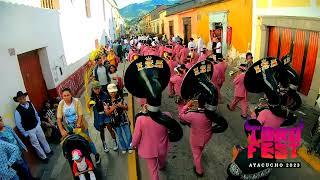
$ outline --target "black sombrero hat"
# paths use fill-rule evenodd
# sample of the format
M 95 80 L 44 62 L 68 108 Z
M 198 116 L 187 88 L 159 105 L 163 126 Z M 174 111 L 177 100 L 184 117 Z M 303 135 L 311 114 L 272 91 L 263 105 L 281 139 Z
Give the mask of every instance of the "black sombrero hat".
M 247 71 L 245 75 L 244 83 L 246 88 L 248 92 L 255 93 L 260 93 L 265 91 L 266 86 L 270 87 L 268 88 L 273 88 L 277 87 L 277 83 L 276 79 L 274 79 L 275 72 L 278 70 L 281 63 L 277 58 L 269 57 L 267 57 L 259 60 L 252 65 Z M 265 84 L 267 79 L 269 83 L 270 81 L 270 84 Z M 272 90 L 276 91 L 276 88 Z
M 147 98 L 148 105 L 155 106 L 161 106 L 161 98 L 162 92 L 168 84 L 170 79 L 170 69 L 168 65 L 165 60 L 157 56 L 139 56 L 138 59 L 131 63 L 127 69 L 124 78 L 125 86 L 130 93 L 134 96 L 141 98 Z
M 15 97 L 13 97 L 13 100 L 16 102 L 18 102 L 17 98 L 18 100 L 18 98 L 23 96 L 27 96 L 29 94 L 27 92 L 23 93 L 22 91 L 18 91 Z
M 178 122 L 170 117 L 161 113 L 160 108 L 161 102 L 162 92 L 168 84 L 170 79 L 170 70 L 169 66 L 164 59 L 157 56 L 139 56 L 138 59 L 132 62 L 127 69 L 124 78 L 125 86 L 130 93 L 134 96 L 141 98 L 146 98 L 147 100 L 148 115 L 156 122 L 166 127 L 169 131 L 168 135 L 171 142 L 177 141 L 181 139 L 183 135 L 183 131 Z
M 182 83 L 181 90 L 181 94 L 182 98 L 187 100 L 197 98 L 195 99 L 203 98 L 205 102 L 206 116 L 216 124 L 212 126 L 212 133 L 222 133 L 228 128 L 228 124 L 226 120 L 220 115 L 216 113 L 216 108 L 218 104 L 218 92 L 216 88 L 211 81 L 212 75 L 214 70 L 213 65 L 210 61 L 205 60 L 195 64 L 187 73 L 184 78 Z
M 183 99 L 192 99 L 197 96 L 201 93 L 200 89 L 204 89 L 207 88 L 202 86 L 208 83 L 206 82 L 211 82 L 210 79 L 212 78 L 213 70 L 213 65 L 210 61 L 206 60 L 199 62 L 194 65 L 189 69 L 184 78 L 181 87 L 181 95 Z M 216 96 L 217 91 L 212 89 L 211 88 L 212 93 Z

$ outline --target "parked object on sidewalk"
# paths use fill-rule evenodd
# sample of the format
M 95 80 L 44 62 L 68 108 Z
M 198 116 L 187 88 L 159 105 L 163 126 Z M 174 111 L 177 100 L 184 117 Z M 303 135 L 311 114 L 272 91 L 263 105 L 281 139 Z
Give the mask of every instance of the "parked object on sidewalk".
M 28 93 L 24 93 L 21 91 L 19 91 L 14 98 L 13 98 L 15 102 L 19 102 L 19 104 L 16 109 L 15 114 L 15 119 L 16 125 L 21 133 L 25 136 L 23 137 L 29 138 L 30 141 L 32 145 L 36 150 L 38 157 L 42 160 L 47 161 L 48 159 L 46 154 L 48 154 L 52 151 L 47 141 L 43 131 L 41 128 L 41 123 L 40 118 L 36 110 L 31 102 L 26 100 L 26 95 L 27 97 Z
M 66 136 L 62 142 L 62 146 L 64 157 L 68 160 L 71 170 L 72 168 L 73 175 L 75 179 L 79 179 L 80 176 L 76 177 L 76 173 L 74 172 L 78 172 L 77 176 L 78 175 L 80 175 L 79 171 L 75 171 L 76 168 L 78 168 L 78 166 L 74 167 L 74 161 L 73 154 L 72 154 L 74 150 L 78 150 L 81 152 L 81 156 L 82 156 L 86 163 L 91 164 L 91 166 L 87 165 L 87 166 L 91 167 L 90 169 L 93 173 L 94 169 L 94 166 L 92 166 L 92 161 L 90 156 L 91 152 L 91 149 L 89 143 L 86 139 L 81 136 L 76 134 L 74 134 Z M 81 171 L 90 170 L 82 166 L 80 171 Z M 87 174 L 86 173 L 85 171 L 83 175 Z M 92 173 L 89 175 L 92 176 Z M 82 180 L 81 177 L 80 180 Z

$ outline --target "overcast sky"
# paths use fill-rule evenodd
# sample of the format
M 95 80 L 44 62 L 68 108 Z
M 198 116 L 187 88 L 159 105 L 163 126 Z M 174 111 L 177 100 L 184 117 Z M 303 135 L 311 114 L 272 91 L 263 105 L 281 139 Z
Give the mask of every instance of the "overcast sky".
M 119 8 L 120 9 L 130 4 L 136 3 L 140 3 L 145 1 L 147 0 L 116 0 L 117 3 Z

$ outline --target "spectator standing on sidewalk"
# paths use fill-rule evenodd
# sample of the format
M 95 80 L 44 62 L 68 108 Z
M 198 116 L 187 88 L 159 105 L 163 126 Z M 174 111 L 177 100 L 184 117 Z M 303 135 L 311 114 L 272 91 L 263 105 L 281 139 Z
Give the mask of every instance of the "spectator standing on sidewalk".
M 60 102 L 58 106 L 57 115 L 57 121 L 60 132 L 62 136 L 62 138 L 65 138 L 68 134 L 69 133 L 67 132 L 72 133 L 75 128 L 81 128 L 81 129 L 84 133 L 90 137 L 88 129 L 88 125 L 85 119 L 84 118 L 82 109 L 82 105 L 79 99 L 72 97 L 71 90 L 68 88 L 66 88 L 62 90 L 62 98 L 63 98 Z M 93 142 L 89 142 L 89 143 L 91 151 L 95 156 L 96 162 L 98 165 L 100 162 L 100 155 L 97 153 L 96 148 Z M 62 120 L 62 119 L 65 121 L 66 127 L 64 127 Z
M 2 140 L 0 140 L 0 175 L 1 179 L 6 180 L 19 180 L 19 178 L 16 172 L 13 168 L 13 164 L 21 158 L 19 148 L 15 145 L 8 143 Z
M 20 104 L 17 106 L 14 116 L 15 114 L 15 119 L 16 125 L 17 127 L 24 137 L 28 137 L 32 145 L 36 150 L 38 156 L 42 161 L 46 162 L 48 161 L 47 154 L 52 154 L 53 152 L 51 150 L 44 133 L 41 127 L 41 123 L 40 118 L 36 110 L 31 102 L 26 100 L 26 95 L 27 97 L 28 93 L 24 93 L 20 90 L 13 99 Z
M 27 148 L 16 134 L 11 127 L 4 125 L 4 123 L 2 118 L 0 115 L 0 140 L 1 140 L 16 146 L 20 148 L 19 149 L 21 156 L 14 164 L 15 167 L 17 171 L 19 177 L 26 180 L 32 180 L 36 178 L 33 178 L 27 163 L 23 156 L 22 150 L 23 151 L 27 151 Z
M 252 53 L 249 52 L 247 53 L 246 54 L 247 68 L 251 67 L 253 64 L 253 58 Z
M 127 105 L 124 101 L 123 97 L 119 96 L 117 86 L 114 84 L 109 84 L 108 87 L 109 98 L 104 105 L 104 108 L 106 115 L 110 117 L 113 127 L 114 127 L 120 142 L 122 152 L 124 155 L 127 151 L 132 154 L 132 150 L 130 144 L 132 140 L 131 132 L 130 129 L 130 125 L 125 111 L 129 110 Z
M 101 90 L 101 87 L 99 82 L 95 81 L 92 84 L 92 89 L 91 100 L 95 102 L 93 106 L 94 118 L 94 126 L 100 133 L 100 137 L 102 142 L 103 148 L 105 153 L 109 152 L 109 150 L 107 144 L 105 140 L 105 128 L 106 126 L 113 140 L 113 150 L 117 151 L 118 147 L 115 133 L 111 125 L 111 122 L 110 117 L 106 116 L 104 112 L 104 108 L 103 103 L 107 101 L 108 95 L 107 93 Z
M 103 58 L 100 58 L 98 61 L 98 63 L 94 69 L 94 78 L 95 80 L 100 82 L 100 86 L 101 85 L 103 90 L 106 92 L 107 90 L 107 86 L 111 81 L 111 80 L 108 74 L 108 68 L 105 64 L 104 66 Z
M 317 154 L 318 157 L 320 157 L 320 115 L 317 121 L 316 119 L 316 121 L 313 127 L 311 132 L 312 136 L 312 140 L 310 145 L 308 149 L 308 153 L 309 153 L 313 152 Z M 320 90 L 319 88 L 319 93 L 317 99 L 315 103 L 316 106 L 317 104 L 319 109 L 320 107 Z
M 215 51 L 216 57 L 216 59 L 221 58 L 223 58 L 222 53 L 222 44 L 220 39 L 218 39 L 216 45 L 216 47 L 212 50 Z
M 196 45 L 193 38 L 191 36 L 190 41 L 188 44 L 188 49 L 195 48 L 196 46 Z
M 197 49 L 197 53 L 200 54 L 202 49 L 203 49 L 204 45 L 202 38 L 199 36 L 198 35 Z

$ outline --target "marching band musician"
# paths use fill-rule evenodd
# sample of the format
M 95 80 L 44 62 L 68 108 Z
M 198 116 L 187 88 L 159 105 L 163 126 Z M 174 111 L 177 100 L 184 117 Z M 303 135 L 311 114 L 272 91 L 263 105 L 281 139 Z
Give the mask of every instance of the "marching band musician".
M 228 128 L 228 124 L 226 120 L 220 115 L 216 113 L 218 102 L 218 95 L 217 91 L 215 87 L 210 80 L 212 75 L 213 68 L 213 64 L 208 60 L 207 60 L 196 63 L 186 74 L 182 83 L 181 90 L 181 97 L 186 100 L 190 100 L 179 112 L 179 117 L 182 124 L 187 124 L 191 127 L 190 134 L 190 143 L 193 157 L 194 169 L 195 174 L 199 177 L 202 177 L 204 174 L 204 170 L 201 164 L 202 153 L 206 145 L 211 138 L 213 133 L 222 133 Z
M 147 115 L 148 110 L 147 109 L 147 103 L 143 107 L 143 111 L 146 112 L 145 114 L 137 117 L 133 137 L 132 143 L 132 147 L 140 149 L 138 153 L 140 157 L 144 158 L 146 161 L 151 180 L 159 180 L 159 170 L 164 170 L 165 168 L 168 150 L 169 141 L 168 138 L 168 129 L 165 127 L 153 121 L 151 117 Z
M 244 84 L 245 73 L 247 69 L 246 66 L 246 64 L 241 64 L 239 67 L 239 71 L 233 81 L 234 87 L 234 97 L 231 103 L 232 104 L 227 104 L 227 108 L 231 111 L 234 111 L 236 107 L 239 102 L 241 103 L 241 111 L 242 109 L 241 117 L 245 119 L 247 116 L 247 91 Z
M 164 58 L 169 66 L 170 70 L 171 77 L 172 76 L 175 74 L 174 68 L 175 70 L 176 66 L 177 68 L 178 62 L 173 59 L 172 52 L 172 46 L 167 46 L 165 50 L 164 57 Z M 169 83 L 168 93 L 169 97 L 174 97 L 173 86 L 170 85 L 173 85 Z
M 197 61 L 197 62 L 201 61 L 206 60 L 209 55 L 210 55 L 208 51 L 205 47 L 203 47 L 200 54 L 201 54 Z
M 181 70 L 181 65 L 179 65 L 173 70 L 175 70 L 175 74 L 172 76 L 171 77 L 169 83 L 168 88 L 173 88 L 174 94 L 175 102 L 178 106 L 178 112 L 180 111 L 185 104 L 183 102 L 181 96 L 181 86 L 183 79 L 183 78 L 185 74 L 185 70 L 184 72 L 182 68 Z
M 189 109 L 193 106 L 194 102 L 195 101 L 190 101 L 183 107 L 179 113 L 179 117 L 181 121 L 190 124 L 191 128 L 190 133 L 190 143 L 193 157 L 194 169 L 195 174 L 199 177 L 202 177 L 204 173 L 204 170 L 201 163 L 202 153 L 207 143 L 208 143 L 212 136 L 212 121 L 208 118 L 204 112 L 205 110 L 205 105 L 206 97 L 200 95 L 198 99 L 198 106 L 197 111 L 193 112 L 188 112 Z
M 177 63 L 180 59 L 180 52 L 183 48 L 182 43 L 180 39 L 178 39 L 177 42 L 174 47 L 172 52 L 173 60 L 175 60 Z
M 185 64 L 185 61 L 188 55 L 189 51 L 188 47 L 186 46 L 188 45 L 183 45 L 183 47 L 180 52 L 180 57 L 179 55 L 180 58 L 178 62 L 180 64 Z
M 125 73 L 125 85 L 127 89 L 133 96 L 147 99 L 147 105 L 144 106 L 144 113 L 139 113 L 136 119 L 136 125 L 133 136 L 132 147 L 138 148 L 138 154 L 147 161 L 148 168 L 150 175 L 150 179 L 155 180 L 159 180 L 159 170 L 165 168 L 165 162 L 168 150 L 168 141 L 173 142 L 179 141 L 183 135 L 182 129 L 177 121 L 172 118 L 170 114 L 163 113 L 160 109 L 162 92 L 168 84 L 170 78 L 169 67 L 165 60 L 155 56 L 140 56 L 137 60 L 130 64 Z
M 225 80 L 225 75 L 227 68 L 227 64 L 224 60 L 223 58 L 218 58 L 218 63 L 214 65 L 214 73 L 216 73 L 216 80 L 215 84 L 218 91 L 219 97 L 219 102 L 221 102 L 221 97 L 222 99 L 220 91 L 223 84 Z M 216 71 L 218 72 L 215 72 Z

